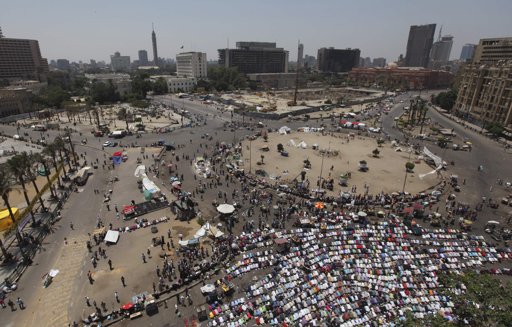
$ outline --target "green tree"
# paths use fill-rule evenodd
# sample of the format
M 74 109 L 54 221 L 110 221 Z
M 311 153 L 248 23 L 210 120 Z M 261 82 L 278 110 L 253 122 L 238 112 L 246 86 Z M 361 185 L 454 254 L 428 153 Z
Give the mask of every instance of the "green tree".
M 159 77 L 153 84 L 152 86 L 153 88 L 153 92 L 158 95 L 164 94 L 168 93 L 168 86 L 166 81 L 163 77 Z
M 489 275 L 483 275 L 472 272 L 467 272 L 462 275 L 449 274 L 451 275 L 444 274 L 440 275 L 440 280 L 447 290 L 447 294 L 451 297 L 455 305 L 453 309 L 455 314 L 459 321 L 458 325 L 463 325 L 463 321 L 467 321 L 466 326 L 510 326 L 512 321 L 512 285 L 509 281 L 503 282 Z M 462 285 L 467 289 L 462 294 L 455 292 L 455 288 Z
M 40 153 L 35 153 L 32 155 L 32 159 L 34 163 L 42 166 L 44 170 L 46 178 L 47 178 L 47 183 L 49 186 L 52 197 L 56 197 L 50 178 L 51 172 L 49 168 L 48 169 L 47 158 Z
M 408 172 L 412 172 L 415 167 L 415 164 L 411 162 L 407 162 L 405 165 L 406 169 Z
M 35 225 L 35 219 L 34 215 L 28 195 L 25 183 L 26 181 L 26 172 L 30 162 L 30 158 L 26 152 L 21 153 L 17 154 L 12 157 L 8 159 L 6 163 L 11 172 L 18 181 L 22 188 L 25 200 L 28 207 L 32 216 L 32 221 Z
M 36 196 L 38 199 L 42 209 L 45 211 L 46 207 L 43 200 L 38 186 L 36 182 L 37 180 L 38 173 L 37 172 L 37 166 L 33 165 L 38 163 L 32 155 L 28 156 L 29 161 L 26 166 L 25 168 L 26 168 L 25 174 L 27 181 L 33 182 L 32 183 L 32 184 L 36 193 Z
M 57 179 L 58 185 L 61 185 L 60 177 L 58 173 L 57 156 L 58 151 L 57 146 L 53 143 L 49 143 L 43 150 L 43 154 L 45 154 L 51 157 L 55 171 L 57 174 Z M 63 168 L 64 172 L 65 175 L 66 173 L 65 168 Z
M 376 148 L 372 151 L 373 157 L 374 157 L 378 158 L 380 153 L 380 151 Z
M 120 97 L 115 88 L 111 80 L 106 83 L 97 81 L 92 83 L 90 90 L 90 102 L 94 103 L 98 102 L 99 104 L 112 103 L 119 101 Z
M 118 113 L 117 114 L 118 119 L 121 120 L 125 121 L 126 125 L 126 130 L 129 130 L 128 120 L 130 119 L 131 115 L 127 110 L 127 109 L 123 107 L 124 108 L 119 109 Z
M 485 126 L 485 129 L 490 133 L 496 138 L 502 137 L 503 136 L 504 128 L 500 123 L 490 123 Z
M 11 208 L 9 201 L 9 195 L 12 190 L 11 175 L 9 169 L 3 164 L 0 168 L 0 195 L 2 198 L 6 207 L 7 207 L 9 214 L 13 224 L 16 225 L 17 223 Z M 12 257 L 5 248 L 3 243 L 0 238 L 0 248 L 5 259 Z M 16 235 L 20 241 L 20 236 L 17 231 Z
M 149 76 L 148 75 L 143 73 L 135 74 L 132 78 L 132 95 L 137 99 L 145 99 L 147 94 L 147 92 L 151 91 L 153 88 L 152 82 L 148 80 Z
M 246 79 L 236 68 L 228 67 L 219 67 L 212 67 L 208 70 L 208 74 L 211 86 L 218 91 L 228 91 L 238 89 L 242 89 L 246 87 L 247 83 Z
M 438 94 L 438 95 L 434 97 L 434 103 L 443 109 L 450 111 L 453 107 L 456 101 L 457 97 L 457 91 L 453 89 L 450 90 L 446 92 L 442 92 Z

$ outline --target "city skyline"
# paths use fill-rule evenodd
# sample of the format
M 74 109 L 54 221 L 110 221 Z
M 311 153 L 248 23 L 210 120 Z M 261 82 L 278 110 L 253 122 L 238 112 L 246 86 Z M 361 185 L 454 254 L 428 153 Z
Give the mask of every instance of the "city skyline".
M 157 1 L 147 8 L 136 3 L 125 3 L 121 6 L 114 3 L 106 3 L 95 0 L 87 3 L 69 3 L 61 0 L 51 5 L 30 0 L 23 0 L 4 7 L 0 16 L 4 37 L 34 39 L 39 41 L 43 58 L 54 59 L 65 58 L 70 60 L 87 62 L 91 59 L 109 61 L 109 56 L 116 51 L 137 59 L 138 50 L 144 49 L 149 52 L 152 48 L 151 40 L 152 22 L 158 35 L 158 46 L 159 58 L 174 58 L 177 53 L 188 51 L 206 52 L 210 59 L 217 59 L 217 50 L 228 46 L 234 49 L 236 41 L 252 41 L 275 42 L 291 53 L 289 57 L 293 62 L 297 56 L 297 42 L 304 44 L 304 55 L 317 56 L 317 50 L 324 47 L 361 49 L 361 57 L 385 57 L 387 62 L 396 61 L 400 53 L 405 56 L 409 26 L 433 23 L 437 24 L 436 34 L 442 24 L 444 34 L 454 35 L 454 42 L 450 59 L 458 59 L 463 45 L 467 43 L 477 43 L 481 38 L 509 36 L 512 31 L 512 23 L 507 14 L 512 11 L 512 2 L 497 0 L 486 2 L 457 0 L 448 2 L 434 0 L 426 3 L 401 0 L 361 3 L 326 1 L 319 3 L 303 1 L 284 1 L 278 3 L 263 1 L 253 4 L 230 1 L 215 3 L 199 0 L 185 3 Z M 169 15 L 170 12 L 187 13 L 186 7 L 199 8 L 189 15 Z M 493 18 L 492 24 L 481 17 L 482 11 Z M 251 20 L 244 13 L 250 13 Z

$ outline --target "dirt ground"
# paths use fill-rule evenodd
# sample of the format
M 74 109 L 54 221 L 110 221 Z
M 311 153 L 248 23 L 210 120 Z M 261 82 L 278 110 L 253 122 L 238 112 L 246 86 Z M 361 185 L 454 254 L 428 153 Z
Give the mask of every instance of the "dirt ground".
M 369 194 L 374 194 L 382 191 L 387 192 L 402 192 L 405 175 L 405 164 L 408 160 L 415 163 L 414 173 L 408 173 L 405 189 L 406 192 L 415 193 L 425 190 L 441 181 L 436 174 L 427 175 L 422 179 L 418 176 L 434 170 L 422 161 L 417 160 L 416 156 L 407 152 L 398 152 L 387 142 L 379 148 L 380 153 L 379 158 L 373 157 L 372 152 L 378 146 L 375 139 L 356 136 L 349 139 L 343 134 L 328 135 L 324 136 L 320 133 L 293 132 L 287 135 L 269 134 L 268 143 L 260 138 L 252 142 L 244 141 L 244 168 L 249 171 L 249 157 L 252 157 L 252 173 L 257 169 L 263 169 L 270 175 L 270 179 L 279 178 L 279 184 L 285 184 L 296 178 L 300 178 L 300 173 L 303 169 L 303 161 L 309 159 L 312 165 L 311 169 L 307 170 L 306 179 L 310 180 L 311 188 L 315 188 L 322 169 L 322 178 L 334 178 L 335 182 L 333 193 L 337 195 L 342 191 L 350 191 L 353 185 L 357 186 L 357 193 L 364 193 L 364 186 L 367 185 Z M 311 149 L 313 144 L 318 144 L 320 149 L 338 150 L 338 155 L 324 155 L 322 168 L 322 156 L 319 151 Z M 339 176 L 348 172 L 352 173 L 348 188 L 338 185 Z M 359 160 L 367 160 L 369 172 L 362 172 L 358 171 Z M 279 142 L 284 146 L 284 150 L 290 153 L 288 157 L 281 156 L 277 149 Z M 292 145 L 290 139 L 297 145 L 303 140 L 308 147 L 304 149 Z M 260 149 L 268 145 L 269 151 L 265 152 Z M 262 159 L 264 155 L 263 164 L 257 165 Z M 251 147 L 253 153 L 248 155 Z

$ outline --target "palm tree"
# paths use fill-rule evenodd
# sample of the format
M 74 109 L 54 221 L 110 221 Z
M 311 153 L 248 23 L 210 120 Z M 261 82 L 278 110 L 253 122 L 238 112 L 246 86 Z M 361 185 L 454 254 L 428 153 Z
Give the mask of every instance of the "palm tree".
M 5 164 L 0 167 L 0 195 L 2 198 L 6 207 L 7 207 L 9 214 L 14 226 L 16 226 L 17 222 L 12 211 L 9 200 L 9 195 L 12 190 L 12 174 L 9 168 Z M 16 232 L 16 236 L 19 244 L 21 241 L 21 236 L 19 232 L 18 228 L 15 228 Z M 4 249 L 2 249 L 3 254 L 5 255 Z
M 47 165 L 47 161 L 45 157 L 39 153 L 36 153 L 32 155 L 32 158 L 34 162 L 42 165 L 46 175 L 47 181 L 48 184 L 51 192 L 52 197 L 55 197 L 55 195 L 50 178 L 50 170 L 49 170 Z
M 68 164 L 69 170 L 72 170 L 71 163 L 71 159 L 70 161 L 69 157 L 65 144 L 64 140 L 59 136 L 55 138 L 54 143 L 55 146 L 57 151 L 58 151 L 61 162 L 65 162 L 62 155 L 62 152 L 65 152 Z M 64 173 L 66 174 L 65 170 Z
M 36 182 L 37 178 L 37 173 L 35 170 L 37 167 L 34 169 L 34 163 L 37 163 L 33 155 L 28 157 L 29 158 L 29 162 L 26 168 L 25 175 L 27 179 L 31 181 L 37 196 L 42 209 L 45 210 L 46 208 L 43 200 L 38 186 Z
M 6 161 L 7 165 L 14 176 L 14 177 L 18 179 L 19 183 L 22 187 L 24 196 L 28 207 L 32 216 L 32 221 L 35 225 L 35 219 L 31 204 L 28 195 L 25 184 L 25 176 L 27 168 L 30 163 L 29 155 L 25 152 L 17 154 Z
M 57 157 L 57 153 L 58 151 L 56 146 L 54 143 L 50 143 L 44 148 L 43 153 L 51 157 L 52 159 L 54 168 L 57 175 L 57 179 L 59 187 L 61 184 L 60 176 L 58 173 Z M 65 175 L 66 173 L 65 168 L 63 164 L 63 169 Z

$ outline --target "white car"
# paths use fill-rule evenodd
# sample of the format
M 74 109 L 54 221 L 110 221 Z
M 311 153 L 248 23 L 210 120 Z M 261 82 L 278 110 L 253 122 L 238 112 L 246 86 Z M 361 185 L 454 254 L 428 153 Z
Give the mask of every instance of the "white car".
M 104 147 L 108 147 L 111 146 L 112 142 L 111 144 L 111 141 L 107 141 L 104 143 L 103 144 Z

